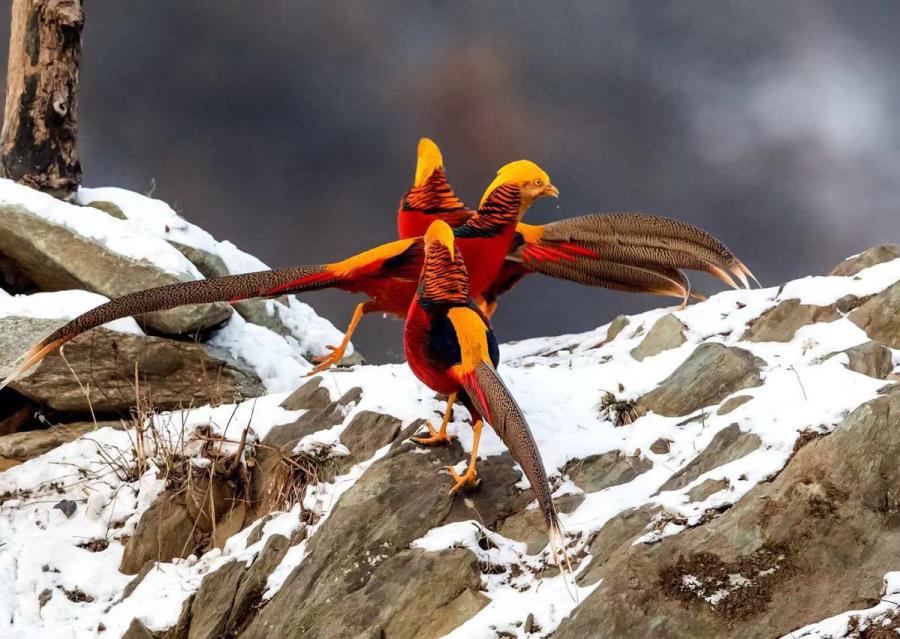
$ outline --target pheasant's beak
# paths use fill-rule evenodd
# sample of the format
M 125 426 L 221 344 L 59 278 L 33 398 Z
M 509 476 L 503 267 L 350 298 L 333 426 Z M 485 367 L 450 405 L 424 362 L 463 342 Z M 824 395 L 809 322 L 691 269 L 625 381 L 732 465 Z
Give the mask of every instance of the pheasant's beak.
M 439 220 L 432 223 L 429 227 L 424 237 L 426 244 L 439 243 L 446 247 L 450 254 L 451 260 L 455 260 L 454 241 L 454 234 L 452 228 L 445 222 Z
M 547 183 L 541 192 L 541 195 L 546 196 L 555 197 L 553 198 L 558 198 L 559 194 L 559 190 L 553 184 Z

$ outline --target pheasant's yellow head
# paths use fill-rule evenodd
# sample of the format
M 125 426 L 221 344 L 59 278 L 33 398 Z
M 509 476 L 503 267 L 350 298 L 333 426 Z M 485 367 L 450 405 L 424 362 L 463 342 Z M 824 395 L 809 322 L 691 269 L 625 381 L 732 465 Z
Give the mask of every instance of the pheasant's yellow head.
M 489 186 L 482 197 L 480 207 L 484 205 L 495 191 L 501 187 L 508 186 L 518 189 L 522 210 L 526 209 L 535 199 L 546 196 L 558 197 L 559 193 L 558 189 L 551 183 L 549 175 L 535 163 L 527 160 L 517 160 L 500 168 L 494 180 Z
M 435 170 L 442 167 L 443 163 L 442 155 L 437 145 L 430 138 L 421 138 L 419 142 L 417 156 L 417 163 L 414 183 L 414 187 L 421 187 L 429 177 L 433 174 Z

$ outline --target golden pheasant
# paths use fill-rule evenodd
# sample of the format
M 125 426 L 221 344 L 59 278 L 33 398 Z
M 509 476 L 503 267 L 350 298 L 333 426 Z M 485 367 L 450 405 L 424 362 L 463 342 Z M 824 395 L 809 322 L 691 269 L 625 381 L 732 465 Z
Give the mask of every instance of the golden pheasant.
M 404 317 L 415 295 L 424 257 L 424 240 L 420 237 L 403 239 L 381 245 L 335 263 L 279 269 L 182 283 L 132 293 L 110 301 L 83 314 L 55 331 L 25 354 L 22 362 L 0 388 L 45 357 L 49 353 L 84 331 L 121 317 L 177 307 L 187 304 L 237 300 L 333 288 L 366 295 L 368 299 L 357 306 L 343 343 L 333 352 L 333 358 L 338 361 L 363 313 L 381 312 Z M 470 289 L 474 296 L 482 296 L 499 274 L 520 218 L 534 200 L 541 197 L 559 195 L 547 174 L 533 162 L 521 160 L 503 166 L 485 192 L 479 211 L 454 230 L 457 248 L 470 264 Z M 326 368 L 330 361 L 318 367 Z
M 444 222 L 439 220 L 430 225 L 425 235 L 425 257 L 421 278 L 415 298 L 409 308 L 404 329 L 404 348 L 410 368 L 419 379 L 433 390 L 459 398 L 471 414 L 474 434 L 471 456 L 465 474 L 459 475 L 453 467 L 447 467 L 455 482 L 450 493 L 477 481 L 476 461 L 483 421 L 487 421 L 507 447 L 531 484 L 548 528 L 554 555 L 561 546 L 561 526 L 552 501 L 549 483 L 535 440 L 519 407 L 495 369 L 499 356 L 498 345 L 488 320 L 472 298 L 462 252 L 454 249 L 454 231 Z M 446 419 L 440 434 L 445 435 Z
M 587 215 L 538 226 L 519 223 L 506 261 L 500 274 L 484 295 L 489 304 L 529 273 L 539 273 L 584 284 L 628 292 L 650 293 L 686 299 L 691 295 L 690 286 L 681 269 L 708 271 L 731 287 L 737 287 L 732 274 L 746 286 L 749 270 L 724 244 L 703 230 L 680 221 L 658 216 L 634 213 L 616 213 L 603 215 Z M 401 200 L 397 218 L 400 238 L 422 235 L 434 219 L 441 219 L 453 227 L 463 224 L 474 212 L 459 199 L 448 182 L 441 152 L 432 140 L 423 137 L 419 143 L 414 184 Z

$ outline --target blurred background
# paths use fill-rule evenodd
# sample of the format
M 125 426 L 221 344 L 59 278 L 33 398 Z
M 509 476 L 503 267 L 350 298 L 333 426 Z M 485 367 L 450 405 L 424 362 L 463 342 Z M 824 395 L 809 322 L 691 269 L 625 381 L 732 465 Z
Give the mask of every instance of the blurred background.
M 768 286 L 796 276 L 825 272 L 843 258 L 879 242 L 900 241 L 900 2 L 695 1 L 485 2 L 426 3 L 181 0 L 123 2 L 87 1 L 79 112 L 84 183 L 88 186 L 122 186 L 166 200 L 187 218 L 275 266 L 330 261 L 396 237 L 394 218 L 399 198 L 412 182 L 418 137 L 428 135 L 440 144 L 452 184 L 469 204 L 477 202 L 499 165 L 524 157 L 542 164 L 562 192 L 558 201 L 539 201 L 527 217 L 535 223 L 592 212 L 640 211 L 677 217 L 705 228 L 724 240 Z M 504 298 L 494 324 L 500 340 L 587 330 L 620 314 L 670 302 L 586 289 L 533 276 Z M 364 323 L 354 343 L 373 362 L 402 360 L 401 324 L 381 318 Z M 304 298 L 342 329 L 357 299 L 342 293 L 318 293 Z M 4 67 L 10 17 L 5 9 L 0 23 Z M 719 286 L 695 275 L 695 285 L 708 292 Z

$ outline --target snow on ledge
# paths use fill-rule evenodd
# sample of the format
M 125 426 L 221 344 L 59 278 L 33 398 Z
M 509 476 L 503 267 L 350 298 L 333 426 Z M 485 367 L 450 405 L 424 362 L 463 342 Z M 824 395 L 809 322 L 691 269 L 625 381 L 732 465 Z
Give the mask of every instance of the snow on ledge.
M 6 179 L 0 179 L 0 204 L 21 206 L 40 218 L 63 227 L 84 238 L 100 243 L 111 251 L 133 260 L 149 262 L 183 280 L 203 279 L 200 271 L 175 248 L 160 238 L 155 238 L 98 209 L 70 204 L 28 187 Z

